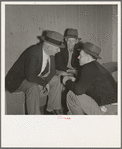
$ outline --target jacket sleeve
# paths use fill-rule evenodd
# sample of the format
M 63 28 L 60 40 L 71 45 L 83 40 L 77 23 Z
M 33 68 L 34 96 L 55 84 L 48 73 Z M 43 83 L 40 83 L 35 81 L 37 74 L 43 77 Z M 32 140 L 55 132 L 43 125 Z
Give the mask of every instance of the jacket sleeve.
M 37 72 L 38 58 L 33 54 L 32 56 L 32 52 L 31 54 L 30 52 L 26 60 L 25 65 L 25 76 L 27 80 L 27 81 L 31 82 L 36 83 L 42 86 L 46 86 L 47 82 L 47 81 L 39 77 L 38 76 Z
M 66 50 L 64 49 L 60 49 L 61 51 L 55 55 L 56 66 L 56 70 L 65 71 L 68 69 L 67 66 L 65 58 L 62 52 L 65 52 L 62 50 Z
M 76 49 L 74 49 L 74 52 L 73 52 L 71 64 L 73 68 L 79 69 L 80 65 L 79 66 L 79 61 L 78 57 L 80 54 L 80 52 Z
M 79 81 L 73 82 L 70 80 L 69 79 L 66 83 L 66 87 L 70 90 L 73 91 L 76 95 L 80 95 L 85 93 L 88 89 L 90 86 L 98 76 L 98 74 L 99 74 L 97 69 L 95 67 L 89 66 L 85 66 L 82 70 L 81 74 L 80 75 L 80 79 L 78 80 Z

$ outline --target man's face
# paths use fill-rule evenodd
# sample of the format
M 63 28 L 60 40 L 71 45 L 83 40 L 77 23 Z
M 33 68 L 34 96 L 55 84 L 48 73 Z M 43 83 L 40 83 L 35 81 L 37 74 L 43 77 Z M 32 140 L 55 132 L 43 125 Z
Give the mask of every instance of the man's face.
M 79 41 L 78 40 L 74 38 L 67 38 L 66 40 L 68 49 L 71 50 L 69 49 L 74 49 L 75 44 Z
M 85 53 L 82 49 L 78 58 L 79 59 L 79 63 L 81 66 L 87 63 L 88 61 L 88 55 L 89 54 Z
M 45 52 L 49 55 L 53 55 L 53 57 L 56 53 L 60 52 L 60 48 L 51 44 L 47 43 L 46 44 Z

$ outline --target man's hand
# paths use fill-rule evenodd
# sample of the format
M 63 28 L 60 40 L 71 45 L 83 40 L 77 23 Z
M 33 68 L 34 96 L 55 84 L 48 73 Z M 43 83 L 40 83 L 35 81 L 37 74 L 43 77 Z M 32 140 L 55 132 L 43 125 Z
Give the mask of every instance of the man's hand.
M 75 77 L 69 77 L 71 81 L 72 79 L 73 83 L 76 79 Z
M 49 93 L 49 84 L 48 84 L 44 87 L 43 88 L 43 93 L 45 94 Z
M 64 80 L 62 81 L 64 85 L 66 85 L 66 81 L 69 80 L 73 81 L 73 82 L 77 79 L 71 76 L 66 76 L 62 79 Z
M 77 69 L 68 69 L 67 71 L 68 73 L 73 72 L 77 71 L 75 70 Z
M 77 73 L 77 70 L 75 69 L 68 69 L 67 72 L 69 74 L 73 76 L 73 75 Z
M 70 75 L 70 74 L 64 71 L 59 71 L 57 70 L 56 72 L 58 76 L 66 76 Z
M 67 76 L 69 74 L 66 72 L 62 71 L 60 75 L 61 76 Z

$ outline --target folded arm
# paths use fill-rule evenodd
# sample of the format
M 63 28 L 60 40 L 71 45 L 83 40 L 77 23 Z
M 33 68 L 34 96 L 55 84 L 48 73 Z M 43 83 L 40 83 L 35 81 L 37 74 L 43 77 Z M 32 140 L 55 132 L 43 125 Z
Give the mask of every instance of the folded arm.
M 73 91 L 76 95 L 80 95 L 86 92 L 87 90 L 93 82 L 97 77 L 98 75 L 98 71 L 97 69 L 93 67 L 85 66 L 83 69 L 81 74 L 80 75 L 80 79 L 78 81 L 74 82 L 73 82 L 70 80 L 69 79 L 66 83 L 66 87 L 70 90 Z
M 30 57 L 32 56 L 28 56 L 28 59 L 26 60 L 25 67 L 25 71 L 26 79 L 30 82 L 36 83 L 40 85 L 45 87 L 52 78 L 54 76 L 55 72 L 55 61 L 54 56 L 51 56 L 51 58 L 52 62 L 49 76 L 45 77 L 47 78 L 42 78 L 38 76 L 37 72 L 38 58 L 36 56 Z

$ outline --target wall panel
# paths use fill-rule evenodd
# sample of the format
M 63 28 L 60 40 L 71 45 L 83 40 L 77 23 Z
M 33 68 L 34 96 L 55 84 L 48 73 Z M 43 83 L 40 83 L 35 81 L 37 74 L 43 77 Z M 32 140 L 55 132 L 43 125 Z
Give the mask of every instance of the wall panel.
M 85 11 L 86 6 L 82 5 L 84 6 L 80 6 L 79 10 L 80 9 L 79 11 L 80 15 L 79 25 L 80 27 L 80 34 L 79 34 L 82 39 L 82 41 L 85 41 L 86 39 L 86 20 L 85 22 L 86 18 L 86 15 L 85 17 L 86 13 L 86 9 Z
M 47 23 L 46 28 L 48 30 L 56 30 L 56 26 L 55 13 L 55 6 L 45 6 L 46 8 L 46 19 L 47 17 L 46 22 L 47 20 L 46 25 Z
M 113 7 L 112 5 L 112 59 L 113 61 L 117 61 L 118 53 L 117 54 L 118 45 L 117 44 L 118 40 L 117 36 L 118 38 L 117 29 L 118 31 L 118 26 L 117 21 L 118 23 L 117 14 L 117 10 L 118 12 L 117 7 L 115 4 Z
M 68 28 L 73 28 L 72 24 L 73 20 L 72 15 L 73 15 L 73 11 L 71 10 L 73 10 L 73 6 L 66 5 L 65 8 L 65 27 Z
M 102 14 L 102 10 L 101 6 L 97 6 L 97 13 L 96 17 L 98 18 L 96 18 L 97 22 L 97 42 L 98 46 L 100 46 L 101 48 L 102 36 L 102 16 L 101 18 Z
M 56 19 L 56 31 L 58 31 L 63 34 L 64 34 L 64 30 L 66 29 L 65 26 L 65 6 L 63 5 L 59 6 L 61 5 L 55 7 Z
M 74 28 L 78 30 L 79 30 L 79 7 L 80 6 L 76 5 L 72 7 L 72 28 Z
M 97 28 L 97 6 L 93 6 L 92 9 L 91 14 L 92 12 L 91 21 L 92 19 L 91 26 L 92 24 L 91 28 L 91 32 L 92 36 L 91 41 L 92 42 L 97 45 L 97 33 L 98 35 Z
M 85 18 L 88 18 L 86 19 L 85 20 L 85 25 L 86 31 L 85 29 L 86 39 L 84 40 L 91 42 L 92 42 L 92 29 L 91 31 L 92 25 L 92 7 L 89 5 L 86 6 Z

